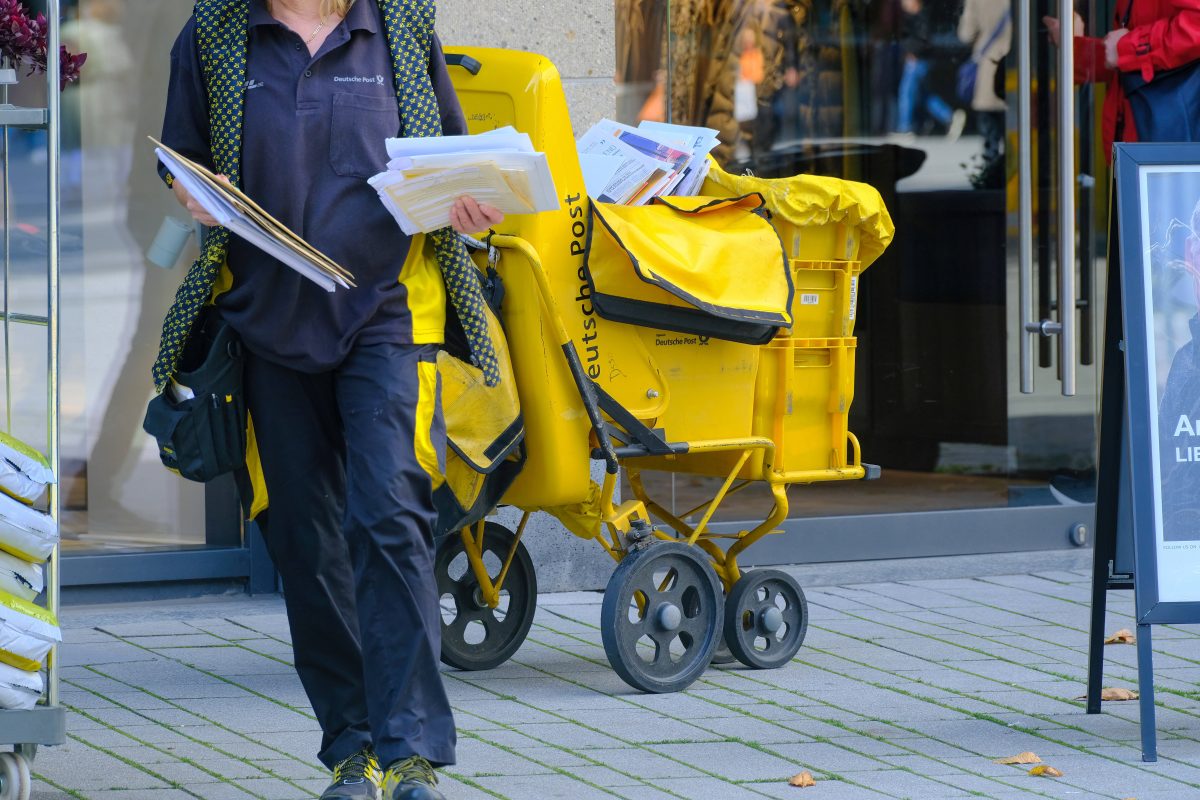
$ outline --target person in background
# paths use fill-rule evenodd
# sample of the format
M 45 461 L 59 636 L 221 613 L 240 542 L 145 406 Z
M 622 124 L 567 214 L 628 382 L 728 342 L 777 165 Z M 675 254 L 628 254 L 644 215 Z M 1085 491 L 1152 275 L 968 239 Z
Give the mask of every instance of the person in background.
M 958 140 L 966 123 L 966 113 L 961 109 L 953 109 L 947 102 L 928 88 L 929 73 L 933 63 L 932 24 L 928 8 L 923 0 L 901 0 L 901 46 L 904 56 L 897 100 L 897 132 L 906 135 L 915 134 L 916 115 L 923 111 L 944 127 L 949 141 Z
M 758 39 L 758 33 L 753 27 L 747 26 L 740 31 L 738 37 L 739 50 L 734 88 L 733 105 L 734 118 L 739 125 L 740 135 L 734 151 L 740 159 L 750 156 L 751 149 L 746 140 L 753 142 L 755 129 L 754 123 L 759 114 L 758 103 L 759 85 L 764 81 L 764 55 Z
M 1084 35 L 1082 18 L 1075 13 L 1074 28 L 1074 83 L 1098 82 L 1107 86 L 1102 119 L 1103 143 L 1106 159 L 1112 160 L 1112 143 L 1139 141 L 1132 112 L 1119 78 L 1122 72 L 1139 72 L 1147 82 L 1156 74 L 1182 66 L 1200 58 L 1200 0 L 1117 0 L 1113 29 L 1102 38 Z M 1059 44 L 1060 28 L 1058 18 L 1047 16 L 1042 18 L 1055 45 Z
M 983 154 L 986 163 L 1000 157 L 1004 137 L 1006 104 L 1004 99 L 997 94 L 995 84 L 1000 62 L 1010 50 L 1012 34 L 1011 13 L 1007 5 L 993 0 L 966 0 L 958 25 L 957 33 L 960 40 L 972 46 L 972 59 L 978 64 L 973 96 L 970 100 L 970 105 L 976 116 L 976 124 L 984 140 Z

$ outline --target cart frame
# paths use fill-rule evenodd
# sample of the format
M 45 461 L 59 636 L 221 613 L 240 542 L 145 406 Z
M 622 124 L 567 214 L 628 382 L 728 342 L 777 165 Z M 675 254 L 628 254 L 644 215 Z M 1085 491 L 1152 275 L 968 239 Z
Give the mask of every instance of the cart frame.
M 489 263 L 498 263 L 496 248 L 518 251 L 524 256 L 532 273 L 544 318 L 549 321 L 589 420 L 594 443 L 591 459 L 605 462 L 605 474 L 595 501 L 588 506 L 588 525 L 566 518 L 559 519 L 576 537 L 595 540 L 620 567 L 627 557 L 642 552 L 654 540 L 676 543 L 703 552 L 724 594 L 732 596 L 743 576 L 737 560 L 745 550 L 778 528 L 789 512 L 787 490 L 791 484 L 879 478 L 879 467 L 861 462 L 861 448 L 855 435 L 847 431 L 848 458 L 843 464 L 825 469 L 783 471 L 773 466 L 776 444 L 773 438 L 753 437 L 672 442 L 643 424 L 587 376 L 565 326 L 539 254 L 532 244 L 518 236 L 494 233 L 486 238 Z M 653 458 L 685 461 L 690 455 L 729 453 L 735 457 L 721 485 L 708 499 L 682 514 L 671 512 L 650 497 L 642 481 L 639 459 Z M 515 561 L 523 555 L 521 540 L 532 511 L 525 509 L 502 557 L 497 571 L 485 564 L 486 519 L 463 529 L 454 537 L 459 539 L 477 589 L 476 602 L 481 608 L 500 609 L 505 579 Z M 707 527 L 724 499 L 755 483 L 766 483 L 774 503 L 770 513 L 755 527 L 731 534 L 714 533 Z M 762 454 L 765 465 L 762 480 L 738 479 L 751 456 Z M 615 504 L 618 473 L 624 466 L 634 498 Z M 613 666 L 635 685 L 654 691 L 660 690 L 635 673 L 628 677 L 617 660 Z M 644 614 L 650 602 L 646 592 L 634 593 L 632 600 Z M 690 680 L 665 680 L 661 691 L 673 691 Z M 667 526 L 668 531 L 655 527 L 652 515 Z M 803 593 L 796 587 L 796 601 L 803 608 Z M 703 512 L 698 522 L 690 524 L 684 520 Z M 721 540 L 733 540 L 726 548 L 717 543 Z M 806 609 L 800 622 L 806 627 Z
M 46 409 L 48 458 L 56 478 L 48 490 L 49 511 L 56 528 L 60 528 L 59 373 L 60 365 L 59 314 L 59 205 L 61 102 L 60 79 L 60 0 L 47 0 L 48 42 L 46 108 L 21 108 L 8 105 L 8 86 L 0 86 L 0 133 L 3 149 L 3 171 L 0 201 L 3 219 L 3 295 L 4 365 L 6 412 L 6 430 L 12 429 L 11 327 L 14 323 L 43 327 L 47 330 L 47 364 Z M 14 313 L 10 308 L 11 226 L 11 198 L 9 154 L 9 128 L 47 130 L 47 299 L 45 316 Z M 39 746 L 61 745 L 66 741 L 65 709 L 59 704 L 58 652 L 56 647 L 47 659 L 48 673 L 43 703 L 28 711 L 0 710 L 0 746 L 12 746 L 15 758 L 24 762 L 25 774 Z M 60 605 L 59 549 L 57 544 L 46 566 L 45 605 L 57 616 Z M 21 796 L 23 787 L 0 786 L 0 797 Z

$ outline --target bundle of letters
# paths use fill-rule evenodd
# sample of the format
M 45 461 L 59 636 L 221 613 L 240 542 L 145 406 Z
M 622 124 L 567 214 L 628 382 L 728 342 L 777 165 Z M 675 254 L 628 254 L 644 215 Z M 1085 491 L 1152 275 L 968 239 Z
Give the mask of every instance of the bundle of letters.
M 432 231 L 449 226 L 451 205 L 459 196 L 472 196 L 477 202 L 489 204 L 506 214 L 527 214 L 558 209 L 559 203 L 545 154 L 534 151 L 529 135 L 517 132 L 512 126 L 472 135 L 386 139 L 389 160 L 386 171 L 368 180 L 406 235 Z
M 588 195 L 597 201 L 625 205 L 644 205 L 656 196 L 678 195 L 687 196 L 698 194 L 709 167 L 708 154 L 718 143 L 717 130 L 643 120 L 637 128 L 605 119 L 595 125 L 576 142 Z
M 35 706 L 44 689 L 43 666 L 50 651 L 62 638 L 54 614 L 34 602 L 44 589 L 44 564 L 58 542 L 57 526 L 51 516 L 35 508 L 54 479 L 54 473 L 46 459 L 34 449 L 10 436 L 0 433 L 0 708 L 25 710 Z

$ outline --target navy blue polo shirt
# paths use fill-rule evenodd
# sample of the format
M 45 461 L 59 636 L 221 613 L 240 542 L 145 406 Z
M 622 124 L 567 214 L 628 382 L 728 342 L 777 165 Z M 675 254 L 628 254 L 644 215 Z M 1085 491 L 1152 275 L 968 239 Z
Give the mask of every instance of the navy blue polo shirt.
M 302 372 L 321 372 L 336 367 L 356 343 L 441 343 L 446 300 L 437 263 L 418 252 L 409 260 L 410 243 L 366 180 L 386 167 L 385 139 L 401 134 L 401 122 L 392 76 L 391 57 L 376 0 L 357 0 L 313 56 L 299 36 L 270 15 L 263 0 L 250 0 L 240 187 L 273 216 L 355 275 L 357 287 L 329 293 L 236 235 L 230 237 L 227 259 L 233 285 L 216 299 L 223 316 L 257 355 Z M 208 108 L 193 20 L 187 23 L 174 44 L 162 142 L 211 169 Z M 465 121 L 449 78 L 440 44 L 435 37 L 429 67 L 446 135 L 466 133 Z

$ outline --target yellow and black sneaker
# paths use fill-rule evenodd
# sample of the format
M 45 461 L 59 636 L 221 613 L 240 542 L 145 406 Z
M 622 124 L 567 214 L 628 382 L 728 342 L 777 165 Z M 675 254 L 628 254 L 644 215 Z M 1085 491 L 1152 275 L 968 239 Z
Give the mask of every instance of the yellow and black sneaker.
M 438 776 L 429 761 L 417 755 L 395 762 L 388 767 L 383 779 L 383 800 L 446 800 L 445 796 L 435 788 Z
M 320 800 L 379 800 L 383 775 L 375 755 L 369 748 L 365 748 L 338 763 L 334 768 L 332 784 L 321 795 Z

